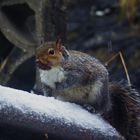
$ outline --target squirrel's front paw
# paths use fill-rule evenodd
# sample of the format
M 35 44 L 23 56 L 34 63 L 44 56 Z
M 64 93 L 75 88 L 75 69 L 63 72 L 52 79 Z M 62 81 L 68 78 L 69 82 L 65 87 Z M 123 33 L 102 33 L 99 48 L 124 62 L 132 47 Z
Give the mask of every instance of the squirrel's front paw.
M 96 112 L 95 108 L 91 105 L 87 104 L 84 104 L 83 107 L 85 109 L 92 113 L 96 113 Z

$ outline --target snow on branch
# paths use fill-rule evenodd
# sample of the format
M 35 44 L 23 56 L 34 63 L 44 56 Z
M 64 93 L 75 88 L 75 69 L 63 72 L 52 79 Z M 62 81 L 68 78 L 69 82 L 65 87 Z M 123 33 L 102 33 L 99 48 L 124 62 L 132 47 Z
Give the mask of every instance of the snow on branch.
M 59 138 L 71 139 L 78 140 L 96 140 L 94 139 L 103 140 L 123 140 L 123 139 L 118 133 L 115 129 L 106 122 L 98 115 L 89 113 L 89 112 L 83 109 L 78 105 L 72 103 L 64 102 L 57 100 L 52 97 L 46 97 L 38 95 L 36 95 L 23 91 L 10 88 L 6 87 L 0 86 L 0 125 L 3 124 L 7 124 L 12 126 L 16 126 L 22 128 L 28 129 L 39 132 L 43 133 L 47 133 L 49 138 L 49 134 L 56 136 Z

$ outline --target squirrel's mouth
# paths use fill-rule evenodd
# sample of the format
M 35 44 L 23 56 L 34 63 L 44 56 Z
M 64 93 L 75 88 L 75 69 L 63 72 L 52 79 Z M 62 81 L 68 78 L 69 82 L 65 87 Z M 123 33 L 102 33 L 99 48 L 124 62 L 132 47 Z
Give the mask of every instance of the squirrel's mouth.
M 43 70 L 50 70 L 51 68 L 51 63 L 44 64 L 42 63 L 41 62 L 39 59 L 36 59 L 36 63 L 37 67 L 38 67 Z

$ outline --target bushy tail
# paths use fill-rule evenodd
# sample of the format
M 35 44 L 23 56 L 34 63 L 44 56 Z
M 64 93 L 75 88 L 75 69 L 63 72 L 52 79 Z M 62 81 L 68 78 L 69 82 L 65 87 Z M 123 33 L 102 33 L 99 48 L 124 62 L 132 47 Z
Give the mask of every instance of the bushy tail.
M 110 83 L 109 86 L 109 90 L 111 102 L 112 103 L 111 110 L 107 112 L 104 113 L 103 116 L 110 124 L 118 130 L 118 132 L 128 140 L 140 140 L 140 96 L 138 92 L 134 89 L 127 85 L 122 83 Z

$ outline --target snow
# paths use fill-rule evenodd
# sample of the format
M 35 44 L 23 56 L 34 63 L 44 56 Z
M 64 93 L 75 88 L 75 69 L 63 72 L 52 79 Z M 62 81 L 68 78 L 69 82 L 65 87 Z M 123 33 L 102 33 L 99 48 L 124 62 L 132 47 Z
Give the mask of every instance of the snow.
M 31 117 L 34 117 L 32 112 L 38 112 L 39 115 L 40 113 L 40 118 L 37 119 L 39 119 L 41 118 L 43 123 L 45 121 L 43 116 L 46 115 L 52 117 L 58 118 L 58 120 L 63 120 L 66 125 L 72 125 L 70 124 L 75 123 L 77 124 L 81 127 L 83 127 L 87 129 L 93 128 L 97 128 L 97 129 L 105 134 L 112 136 L 116 134 L 116 130 L 113 128 L 103 120 L 102 119 L 100 116 L 92 114 L 85 110 L 80 107 L 80 106 L 73 103 L 70 103 L 57 100 L 52 97 L 46 97 L 29 93 L 25 91 L 18 90 L 2 86 L 0 86 L 0 113 L 6 104 L 6 106 L 11 106 L 13 106 L 12 105 L 23 112 L 25 114 L 30 112 Z

